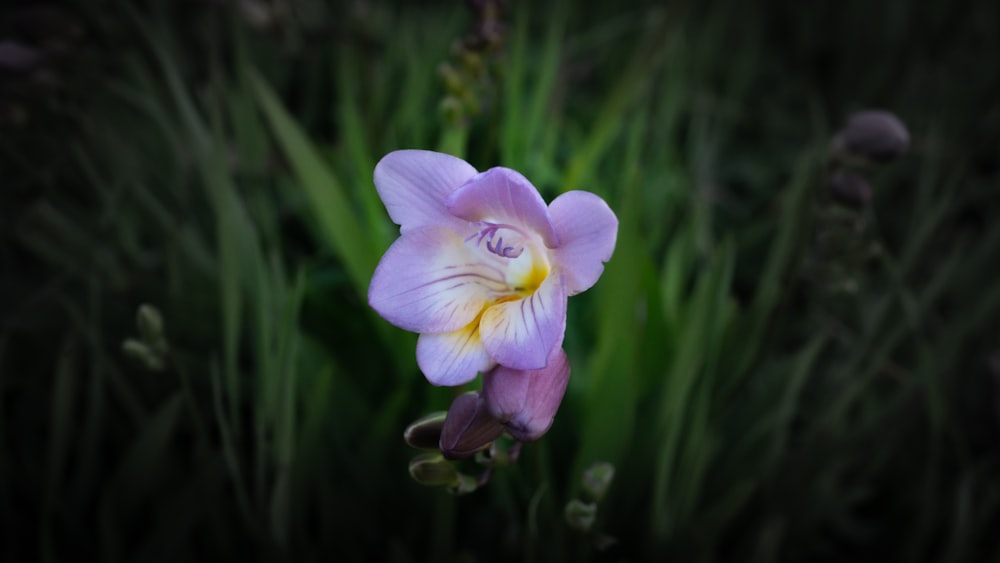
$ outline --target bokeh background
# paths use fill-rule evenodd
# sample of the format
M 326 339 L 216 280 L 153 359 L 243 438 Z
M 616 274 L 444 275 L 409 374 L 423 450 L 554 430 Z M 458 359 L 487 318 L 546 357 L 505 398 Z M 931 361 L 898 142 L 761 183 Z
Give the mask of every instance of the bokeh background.
M 32 2 L 7 0 L 0 9 L 0 555 L 3 561 L 539 561 L 1000 561 L 1000 3 L 950 0 L 900 1 L 431 2 L 226 0 Z M 618 248 L 597 287 L 571 299 L 565 347 L 574 373 L 552 430 L 479 490 L 463 496 L 413 482 L 402 432 L 410 421 L 447 406 L 457 390 L 434 388 L 417 372 L 413 336 L 390 326 L 366 306 L 367 280 L 396 233 L 374 191 L 371 172 L 381 155 L 399 148 L 442 149 L 482 169 L 501 164 L 523 172 L 549 199 L 568 189 L 588 189 L 604 197 L 620 217 Z M 888 163 L 843 162 L 831 142 L 854 112 L 869 108 L 892 110 L 909 128 L 908 151 Z M 612 463 L 616 473 L 586 533 L 565 518 L 566 503 L 585 498 L 581 475 L 597 461 Z

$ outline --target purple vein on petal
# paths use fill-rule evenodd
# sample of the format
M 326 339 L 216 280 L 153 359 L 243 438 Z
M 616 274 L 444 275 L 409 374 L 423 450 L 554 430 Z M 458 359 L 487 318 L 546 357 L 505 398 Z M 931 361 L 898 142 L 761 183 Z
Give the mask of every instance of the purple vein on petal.
M 369 303 L 381 315 L 396 326 L 416 332 L 446 332 L 459 329 L 471 321 L 492 299 L 495 293 L 505 287 L 504 280 L 496 276 L 502 273 L 490 265 L 478 262 L 455 232 L 443 227 L 430 226 L 412 230 L 399 238 L 386 252 L 375 271 L 369 289 Z

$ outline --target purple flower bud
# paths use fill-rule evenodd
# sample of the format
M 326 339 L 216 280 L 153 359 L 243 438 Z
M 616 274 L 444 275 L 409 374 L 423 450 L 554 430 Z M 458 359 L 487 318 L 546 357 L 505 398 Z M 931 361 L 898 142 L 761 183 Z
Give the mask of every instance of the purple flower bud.
M 883 110 L 868 110 L 855 113 L 848 120 L 845 126 L 839 131 L 834 140 L 834 149 L 840 156 L 878 163 L 885 163 L 893 160 L 905 152 L 910 144 L 910 135 L 904 123 L 891 112 Z
M 444 456 L 450 459 L 461 459 L 470 457 L 486 447 L 503 433 L 504 426 L 491 416 L 482 397 L 476 391 L 456 396 L 449 409 L 441 431 L 439 446 Z
M 37 67 L 41 59 L 40 53 L 35 49 L 15 41 L 0 41 L 0 70 L 7 70 L 17 72 L 26 72 L 32 70 Z
M 864 176 L 848 170 L 838 169 L 831 174 L 828 180 L 828 185 L 832 198 L 840 203 L 853 208 L 861 208 L 867 205 L 872 197 L 872 188 Z
M 565 354 L 560 347 L 555 347 L 549 354 L 547 366 L 537 370 L 518 370 L 500 365 L 484 375 L 483 396 L 491 414 L 505 425 L 508 432 L 516 439 L 522 441 L 533 441 L 544 435 L 552 424 L 566 389 L 570 373 L 570 367 Z

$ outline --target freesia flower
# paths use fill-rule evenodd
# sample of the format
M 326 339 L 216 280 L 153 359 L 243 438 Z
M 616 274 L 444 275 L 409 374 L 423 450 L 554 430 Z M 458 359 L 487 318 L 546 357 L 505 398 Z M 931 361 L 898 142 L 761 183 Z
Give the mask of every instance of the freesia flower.
M 399 225 L 401 235 L 388 249 L 376 269 L 369 288 L 369 304 L 392 325 L 420 334 L 416 351 L 418 366 L 432 385 L 459 386 L 495 369 L 498 380 L 524 383 L 514 375 L 558 379 L 568 378 L 568 365 L 561 350 L 566 320 L 567 297 L 584 291 L 596 283 L 614 250 L 618 220 L 603 199 L 586 191 L 570 191 L 559 196 L 547 206 L 534 186 L 521 173 L 499 166 L 480 173 L 465 161 L 447 154 L 418 150 L 401 150 L 387 154 L 374 169 L 375 186 L 392 220 Z M 487 397 L 506 397 L 502 405 L 490 403 L 490 412 L 504 422 L 516 420 L 533 431 L 544 425 L 545 413 L 536 418 L 537 399 L 508 397 L 496 387 Z M 558 400 L 566 387 L 562 380 Z

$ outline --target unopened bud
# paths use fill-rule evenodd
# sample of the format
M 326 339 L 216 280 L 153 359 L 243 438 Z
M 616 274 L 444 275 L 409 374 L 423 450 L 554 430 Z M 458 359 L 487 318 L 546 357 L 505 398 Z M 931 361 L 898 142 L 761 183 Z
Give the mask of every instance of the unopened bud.
M 883 110 L 866 110 L 853 114 L 842 129 L 836 135 L 833 142 L 833 149 L 836 155 L 851 160 L 859 160 L 865 162 L 884 163 L 894 160 L 906 151 L 910 142 L 910 135 L 904 123 L 893 113 Z
M 567 522 L 571 527 L 580 531 L 587 532 L 591 530 L 596 519 L 597 507 L 596 503 L 586 503 L 578 499 L 572 499 L 565 507 L 564 515 Z
M 550 352 L 547 365 L 539 370 L 516 370 L 501 365 L 483 375 L 483 398 L 494 417 L 504 422 L 510 435 L 520 441 L 533 441 L 545 434 L 551 426 L 565 393 L 570 373 L 570 365 L 561 347 L 556 347 Z
M 441 100 L 439 108 L 446 122 L 450 124 L 456 124 L 461 122 L 466 114 L 465 107 L 462 100 L 453 95 L 448 95 Z
M 441 433 L 447 413 L 443 411 L 439 411 L 423 417 L 410 424 L 404 431 L 404 439 L 409 446 L 417 449 L 434 450 L 438 450 Z
M 462 95 L 466 89 L 461 76 L 455 68 L 448 63 L 441 63 L 438 67 L 438 72 L 442 78 L 447 92 L 454 95 Z
M 409 471 L 412 478 L 420 484 L 430 486 L 446 486 L 453 487 L 459 485 L 459 475 L 452 463 L 445 459 L 438 453 L 426 453 L 414 457 L 409 464 Z
M 155 371 L 163 370 L 165 364 L 163 356 L 151 348 L 146 343 L 133 339 L 127 339 L 122 346 L 124 354 L 141 363 L 148 369 Z
M 442 428 L 439 446 L 443 454 L 450 459 L 461 459 L 470 457 L 487 446 L 504 432 L 504 426 L 491 416 L 482 398 L 475 392 L 469 392 L 456 397 L 449 409 Z
M 603 497 L 611 483 L 614 477 L 615 469 L 611 463 L 605 462 L 596 462 L 583 472 L 583 489 L 590 499 L 596 502 L 600 501 Z
M 16 41 L 5 40 L 0 42 L 0 70 L 16 72 L 27 72 L 36 68 L 39 64 L 41 60 L 41 56 L 39 52 L 33 48 Z
M 163 340 L 163 325 L 162 316 L 158 310 L 151 305 L 145 304 L 141 304 L 137 312 L 136 321 L 140 336 L 148 343 L 157 343 Z
M 831 174 L 828 180 L 828 186 L 832 198 L 836 201 L 847 206 L 858 209 L 865 207 L 870 201 L 872 197 L 872 189 L 866 178 L 858 173 L 843 169 L 838 169 Z
M 478 489 L 481 485 L 480 481 L 474 477 L 464 474 L 458 474 L 458 478 L 455 484 L 449 487 L 450 492 L 456 495 L 467 494 L 473 492 Z

